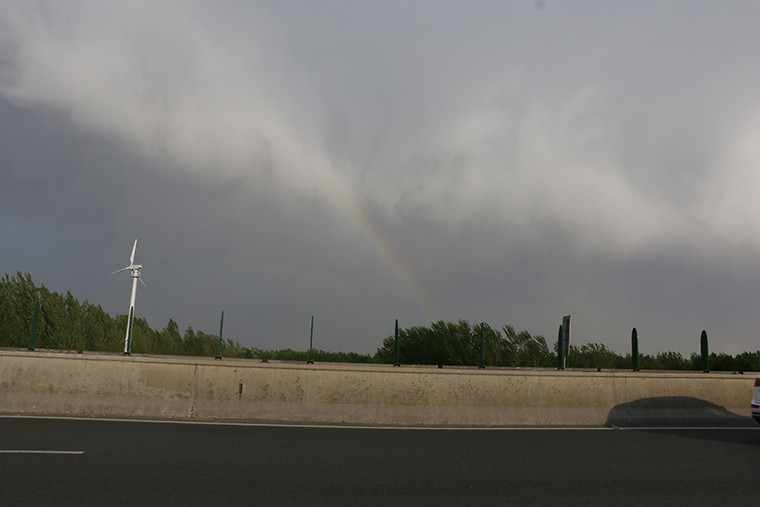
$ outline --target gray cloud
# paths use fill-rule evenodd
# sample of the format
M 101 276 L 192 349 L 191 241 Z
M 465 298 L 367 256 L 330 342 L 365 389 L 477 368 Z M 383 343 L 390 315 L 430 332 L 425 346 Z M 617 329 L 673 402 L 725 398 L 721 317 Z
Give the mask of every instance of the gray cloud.
M 394 2 L 369 5 L 338 1 L 325 4 L 163 2 L 131 4 L 7 2 L 0 5 L 0 229 L 15 241 L 0 253 L 0 270 L 27 271 L 49 287 L 102 303 L 110 313 L 122 313 L 128 284 L 97 275 L 120 267 L 135 236 L 149 289 L 139 291 L 137 309 L 157 328 L 170 318 L 214 333 L 222 308 L 230 335 L 247 346 L 305 347 L 310 316 L 316 313 L 321 348 L 373 351 L 399 318 L 402 325 L 426 324 L 433 318 L 511 323 L 552 339 L 562 315 L 573 312 L 578 342 L 602 341 L 624 352 L 632 325 L 657 341 L 650 349 L 695 350 L 700 329 L 707 328 L 721 349 L 732 353 L 755 348 L 752 325 L 760 212 L 756 204 L 760 96 L 755 58 L 757 6 L 744 2 L 615 5 L 601 2 L 450 3 Z

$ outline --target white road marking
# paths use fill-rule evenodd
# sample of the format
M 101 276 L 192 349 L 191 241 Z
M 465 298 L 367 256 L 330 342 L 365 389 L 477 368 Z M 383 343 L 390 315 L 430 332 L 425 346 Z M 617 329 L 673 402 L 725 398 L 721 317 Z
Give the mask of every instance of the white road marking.
M 28 450 L 14 449 L 10 450 L 4 449 L 0 449 L 0 454 L 36 454 L 59 455 L 80 455 L 84 454 L 84 451 L 78 451 L 56 450 Z
M 423 431 L 615 431 L 624 430 L 628 431 L 655 430 L 702 431 L 706 430 L 723 431 L 760 431 L 760 425 L 754 426 L 648 426 L 507 426 L 392 426 L 381 425 L 329 424 L 270 423 L 264 422 L 208 421 L 194 420 L 171 420 L 116 418 L 71 417 L 24 415 L 0 415 L 0 419 L 34 419 L 67 420 L 129 423 L 168 424 L 224 426 L 328 429 L 400 430 Z

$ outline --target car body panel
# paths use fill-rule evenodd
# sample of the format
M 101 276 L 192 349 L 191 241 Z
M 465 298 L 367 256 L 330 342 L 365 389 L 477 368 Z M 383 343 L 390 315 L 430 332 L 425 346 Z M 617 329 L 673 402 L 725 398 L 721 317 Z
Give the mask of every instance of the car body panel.
M 754 396 L 751 402 L 751 413 L 753 418 L 756 422 L 760 423 L 760 375 L 758 375 L 755 380 Z

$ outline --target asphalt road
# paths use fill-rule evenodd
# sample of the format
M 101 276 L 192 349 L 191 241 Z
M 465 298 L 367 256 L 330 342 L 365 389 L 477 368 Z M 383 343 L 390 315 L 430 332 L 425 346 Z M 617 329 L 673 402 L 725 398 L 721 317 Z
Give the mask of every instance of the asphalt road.
M 87 420 L 0 418 L 0 505 L 468 505 L 566 504 L 575 505 L 671 505 L 704 503 L 748 505 L 756 503 L 755 468 L 760 451 L 760 428 L 660 429 L 421 430 L 243 426 Z

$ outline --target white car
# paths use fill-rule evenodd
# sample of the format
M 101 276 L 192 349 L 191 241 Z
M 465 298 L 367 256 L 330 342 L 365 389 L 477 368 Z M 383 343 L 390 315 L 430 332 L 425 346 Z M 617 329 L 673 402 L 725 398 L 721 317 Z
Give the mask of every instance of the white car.
M 754 396 L 751 402 L 751 411 L 753 419 L 760 424 L 760 375 L 758 375 L 755 380 L 754 385 Z

